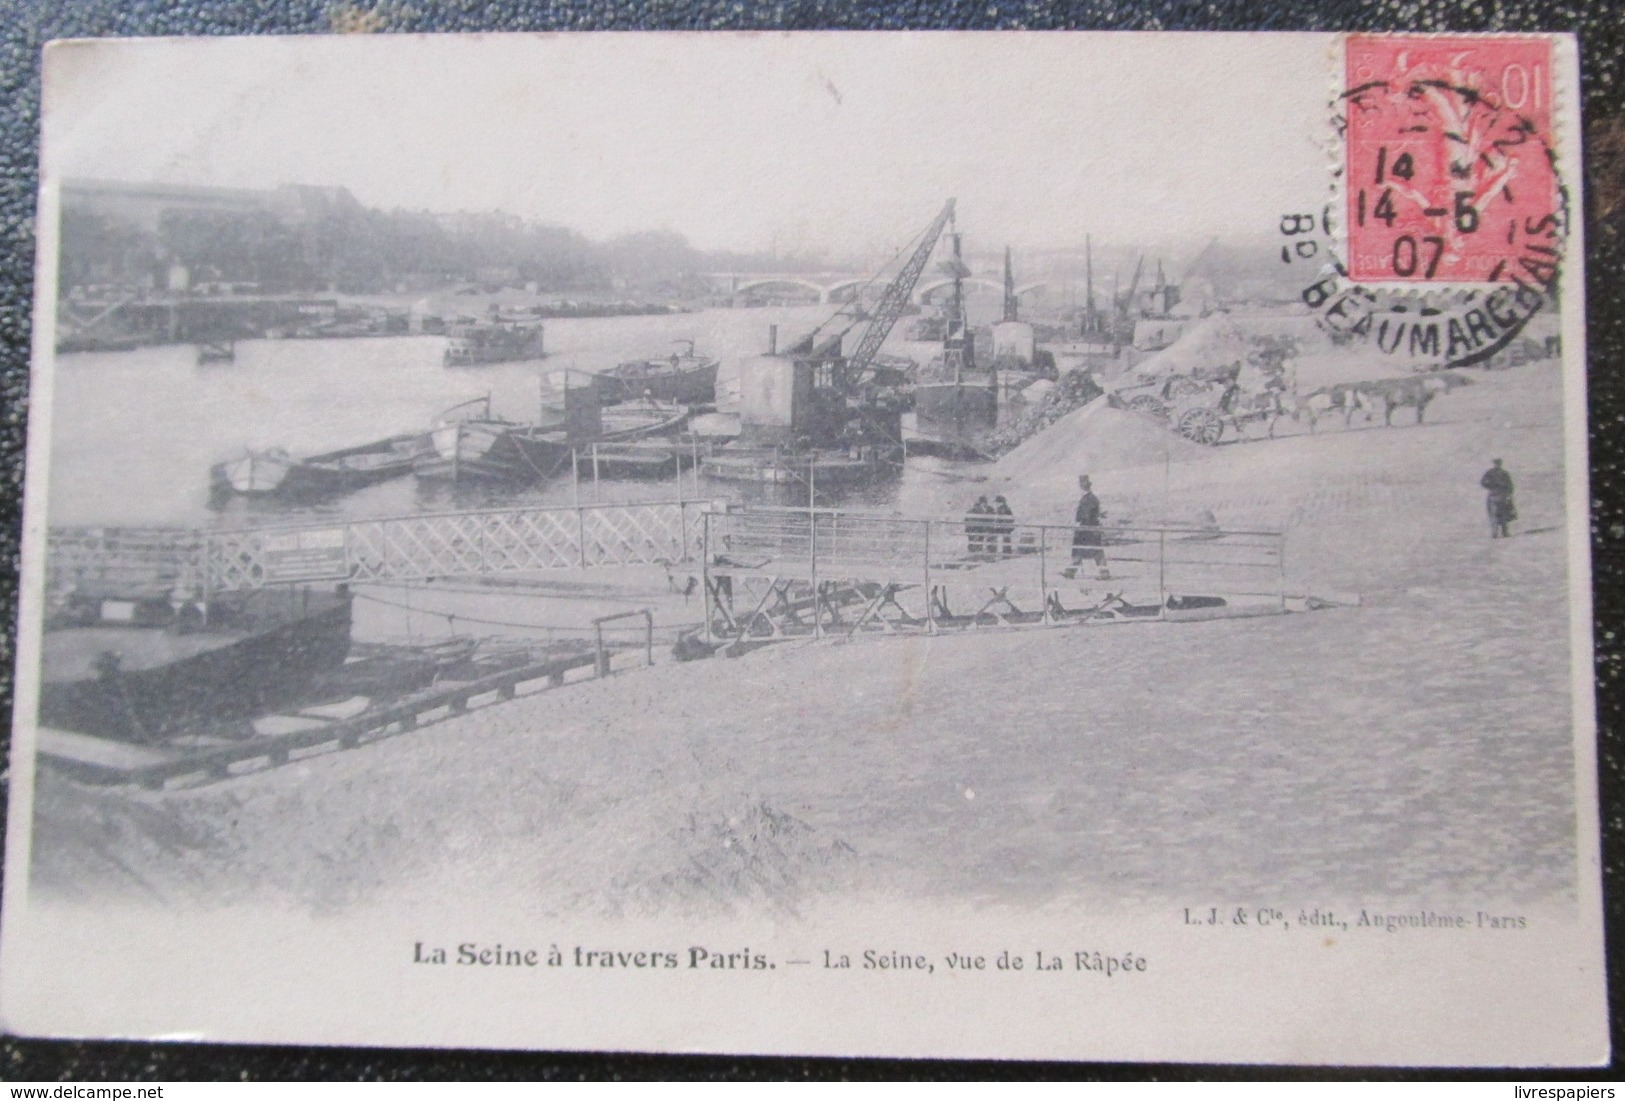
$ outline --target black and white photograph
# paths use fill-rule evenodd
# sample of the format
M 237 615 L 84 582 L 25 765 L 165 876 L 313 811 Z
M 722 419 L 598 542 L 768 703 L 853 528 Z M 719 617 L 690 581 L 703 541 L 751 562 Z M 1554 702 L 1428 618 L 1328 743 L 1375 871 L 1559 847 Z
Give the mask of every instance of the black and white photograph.
M 861 1056 L 1392 1065 L 1594 1065 L 1609 1060 L 1598 855 L 1576 43 L 1566 36 L 827 32 L 66 40 L 47 49 L 18 669 L 0 944 L 0 1023 L 20 1035 L 280 1043 Z

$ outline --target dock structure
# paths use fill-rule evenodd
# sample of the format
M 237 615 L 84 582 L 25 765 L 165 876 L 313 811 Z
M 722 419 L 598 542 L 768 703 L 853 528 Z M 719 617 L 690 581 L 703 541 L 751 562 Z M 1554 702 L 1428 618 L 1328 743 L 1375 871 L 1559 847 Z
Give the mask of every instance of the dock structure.
M 596 649 L 535 662 L 467 682 L 445 682 L 336 721 L 305 720 L 297 729 L 200 749 L 137 746 L 71 732 L 42 730 L 39 751 L 41 758 L 70 777 L 96 784 L 134 784 L 158 790 L 175 783 L 194 785 L 228 779 L 244 773 L 282 766 L 312 755 L 351 749 L 466 714 L 469 710 L 562 686 L 578 671 L 590 670 L 589 679 L 612 675 L 615 657 L 629 652 L 639 665 L 653 662 L 652 651 L 610 649 L 600 640 Z
M 626 505 L 485 510 L 316 525 L 205 531 L 174 529 L 59 529 L 51 531 L 48 571 L 53 586 L 114 590 L 157 587 L 217 593 L 317 582 L 419 581 L 550 570 L 684 563 L 703 578 L 705 651 L 732 655 L 785 639 L 1205 619 L 1273 615 L 1319 605 L 1287 591 L 1283 532 L 1123 526 L 1079 531 L 1072 526 L 1017 523 L 982 513 L 959 520 L 896 517 L 816 508 L 781 508 L 678 501 Z M 609 677 L 618 665 L 654 665 L 654 614 L 645 608 L 597 617 L 582 648 L 386 699 L 346 717 L 293 707 L 286 728 L 200 747 L 138 746 L 62 731 L 42 731 L 40 753 L 57 768 L 88 782 L 163 786 L 212 782 L 316 754 L 348 749 L 584 676 Z M 604 637 L 622 619 L 641 620 L 640 642 L 612 643 Z
M 957 521 L 861 515 L 834 510 L 749 508 L 706 514 L 703 563 L 708 638 L 738 645 L 789 636 L 855 635 L 863 631 L 940 631 L 954 628 L 1221 618 L 1282 613 L 1292 608 L 1285 581 L 1284 535 L 1280 532 L 1120 527 L 1095 530 L 1099 545 L 1075 556 L 1072 526 L 1016 524 L 995 531 Z

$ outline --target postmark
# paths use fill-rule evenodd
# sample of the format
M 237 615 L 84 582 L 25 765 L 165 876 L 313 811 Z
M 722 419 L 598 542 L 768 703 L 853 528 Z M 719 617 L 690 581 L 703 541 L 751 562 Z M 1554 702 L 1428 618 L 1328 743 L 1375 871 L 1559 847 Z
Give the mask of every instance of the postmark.
M 1344 90 L 1333 101 L 1332 123 L 1337 141 L 1334 194 L 1321 210 L 1285 213 L 1279 223 L 1281 261 L 1313 270 L 1300 295 L 1335 339 L 1364 341 L 1413 370 L 1482 364 L 1514 348 L 1531 320 L 1555 300 L 1568 224 L 1568 199 L 1552 144 L 1553 90 L 1551 43 L 1539 38 L 1449 38 L 1355 35 L 1344 40 Z

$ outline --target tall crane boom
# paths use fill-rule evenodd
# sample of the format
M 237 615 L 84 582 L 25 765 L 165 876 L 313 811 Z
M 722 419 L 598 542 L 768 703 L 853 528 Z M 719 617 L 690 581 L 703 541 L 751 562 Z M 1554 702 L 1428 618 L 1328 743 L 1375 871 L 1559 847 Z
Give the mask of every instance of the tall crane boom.
M 886 287 L 856 350 L 849 361 L 848 376 L 855 378 L 868 368 L 902 313 L 944 229 L 954 219 L 955 199 L 951 198 L 925 232 L 919 244 L 890 284 Z

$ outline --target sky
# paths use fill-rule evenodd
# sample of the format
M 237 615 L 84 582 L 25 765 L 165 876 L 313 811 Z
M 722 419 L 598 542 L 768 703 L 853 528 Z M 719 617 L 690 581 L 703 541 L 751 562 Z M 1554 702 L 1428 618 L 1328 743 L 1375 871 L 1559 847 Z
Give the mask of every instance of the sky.
M 43 174 L 47 181 L 76 177 L 247 187 L 300 183 L 343 185 L 371 207 L 440 210 L 500 210 L 573 228 L 597 239 L 648 228 L 678 231 L 700 248 L 866 254 L 895 251 L 953 196 L 966 239 L 1036 248 L 1081 246 L 1085 234 L 1116 242 L 1254 238 L 1270 233 L 1282 212 L 1318 207 L 1329 187 L 1326 105 L 1333 87 L 1332 36 L 1247 34 L 927 33 L 833 33 L 372 36 L 90 41 L 52 45 L 45 74 Z

